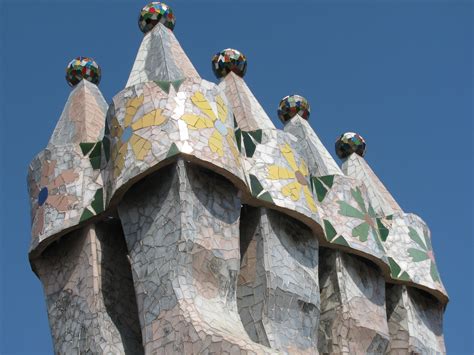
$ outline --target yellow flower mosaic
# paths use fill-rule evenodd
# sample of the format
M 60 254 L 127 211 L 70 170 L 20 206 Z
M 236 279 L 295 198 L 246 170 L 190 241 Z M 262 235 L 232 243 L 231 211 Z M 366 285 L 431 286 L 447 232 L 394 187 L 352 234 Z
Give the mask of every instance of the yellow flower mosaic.
M 289 197 L 294 201 L 299 201 L 301 197 L 302 192 L 309 208 L 312 212 L 316 212 L 317 210 L 314 199 L 309 187 L 309 174 L 308 167 L 302 158 L 299 167 L 296 161 L 295 156 L 291 148 L 288 144 L 286 144 L 280 147 L 281 153 L 287 162 L 289 167 L 289 168 L 276 165 L 269 166 L 268 171 L 268 179 L 273 180 L 287 180 L 292 179 L 295 180 L 282 187 L 281 191 L 284 196 Z
M 152 145 L 149 140 L 138 135 L 136 131 L 148 127 L 161 125 L 166 121 L 166 117 L 162 115 L 162 109 L 156 109 L 151 111 L 132 123 L 133 119 L 144 100 L 144 96 L 142 95 L 131 99 L 127 101 L 125 116 L 122 127 L 116 117 L 112 118 L 110 131 L 111 137 L 118 139 L 111 153 L 111 159 L 115 162 L 114 171 L 114 177 L 119 176 L 124 167 L 126 155 L 128 151 L 129 144 L 137 160 L 143 160 L 151 149 Z
M 223 142 L 225 138 L 237 164 L 240 165 L 239 154 L 236 147 L 234 131 L 225 125 L 227 119 L 228 111 L 227 107 L 220 96 L 216 96 L 217 117 L 209 102 L 202 93 L 196 92 L 191 98 L 191 100 L 196 107 L 198 107 L 203 115 L 185 114 L 181 117 L 187 124 L 188 128 L 197 130 L 204 129 L 214 129 L 208 141 L 208 145 L 211 151 L 218 154 L 222 158 L 224 154 L 224 147 Z

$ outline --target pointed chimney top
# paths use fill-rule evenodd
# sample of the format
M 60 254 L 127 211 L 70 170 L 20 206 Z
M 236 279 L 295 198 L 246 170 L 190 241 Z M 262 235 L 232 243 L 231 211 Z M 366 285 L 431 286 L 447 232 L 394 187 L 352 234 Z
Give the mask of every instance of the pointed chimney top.
M 173 31 L 175 24 L 175 17 L 172 10 L 169 6 L 164 3 L 160 2 L 151 2 L 142 8 L 140 12 L 138 23 L 139 27 L 142 32 L 146 34 L 154 28 L 156 24 L 161 23 L 166 27 Z
M 101 79 L 101 69 L 99 65 L 95 62 L 93 58 L 87 57 L 77 57 L 71 61 L 66 68 L 66 80 L 71 87 L 76 86 L 81 80 L 86 79 L 94 84 L 98 85 Z
M 98 87 L 87 80 L 81 80 L 74 88 L 70 94 L 59 120 L 50 139 L 48 146 L 60 146 L 73 143 L 96 142 L 102 138 L 105 122 L 105 117 L 108 106 Z
M 138 51 L 133 67 L 126 85 L 128 87 L 152 81 L 156 81 L 159 85 L 163 84 L 167 85 L 180 82 L 187 78 L 201 78 L 177 40 L 173 32 L 166 28 L 163 23 L 157 23 L 154 28 L 145 35 Z
M 336 153 L 340 159 L 344 159 L 348 157 L 352 154 L 355 153 L 362 157 L 365 155 L 366 147 L 366 143 L 363 137 L 356 133 L 352 132 L 346 132 L 339 137 L 336 141 L 335 146 Z
M 308 120 L 310 113 L 310 106 L 307 100 L 303 97 L 295 94 L 296 95 L 290 95 L 283 98 L 280 102 L 278 109 L 278 116 L 283 123 L 284 123 L 291 119 L 295 116 L 298 115 L 304 119 Z

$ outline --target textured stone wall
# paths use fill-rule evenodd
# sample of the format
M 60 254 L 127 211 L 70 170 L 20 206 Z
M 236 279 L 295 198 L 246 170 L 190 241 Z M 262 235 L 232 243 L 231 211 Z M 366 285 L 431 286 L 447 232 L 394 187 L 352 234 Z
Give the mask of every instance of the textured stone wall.
M 442 318 L 444 310 L 437 300 L 425 292 L 401 285 L 393 285 L 387 284 L 387 315 L 391 341 L 387 350 L 387 354 L 404 354 L 408 353 L 421 354 L 442 354 L 446 353 L 444 341 L 442 333 Z
M 319 321 L 318 249 L 318 243 L 308 228 L 292 218 L 278 212 L 245 206 L 241 218 L 241 245 L 242 259 L 237 292 L 239 311 L 243 323 L 252 340 L 278 350 L 289 353 L 317 353 L 317 336 Z
M 75 231 L 48 247 L 39 259 L 35 261 L 35 268 L 43 284 L 47 305 L 49 321 L 52 332 L 55 354 L 143 354 L 134 290 L 132 282 L 129 263 L 126 256 L 126 248 L 119 223 L 110 222 L 91 225 Z
M 376 266 L 366 260 L 338 251 L 327 249 L 322 249 L 320 255 L 321 313 L 319 333 L 319 348 L 321 353 L 328 354 L 383 354 L 388 344 L 389 334 L 386 317 L 385 298 L 385 282 L 380 272 Z
M 266 349 L 252 342 L 241 323 L 237 309 L 236 295 L 237 277 L 240 265 L 239 236 L 240 199 L 234 185 L 214 173 L 180 161 L 143 180 L 128 192 L 119 206 L 119 213 L 123 226 L 130 255 L 145 350 L 146 354 L 237 353 L 248 351 L 252 353 L 267 353 Z

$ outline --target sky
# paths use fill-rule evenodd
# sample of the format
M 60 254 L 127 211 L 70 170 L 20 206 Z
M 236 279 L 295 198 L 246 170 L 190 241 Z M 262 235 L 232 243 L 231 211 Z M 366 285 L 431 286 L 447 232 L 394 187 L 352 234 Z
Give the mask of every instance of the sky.
M 430 225 L 439 271 L 450 297 L 443 323 L 448 354 L 473 354 L 473 168 L 473 1 L 390 1 L 386 0 L 344 1 L 176 1 L 167 1 L 177 15 L 175 34 L 194 65 L 204 79 L 217 82 L 211 70 L 210 59 L 217 51 L 230 47 L 240 50 L 248 57 L 246 82 L 277 126 L 282 127 L 275 114 L 280 98 L 297 92 L 307 98 L 311 105 L 310 123 L 333 156 L 335 138 L 346 131 L 358 131 L 367 141 L 367 161 L 405 211 L 420 215 Z M 46 1 L 0 1 L 0 327 L 0 354 L 52 354 L 52 345 L 41 284 L 30 268 L 27 256 L 30 238 L 30 221 L 26 177 L 28 163 L 47 143 L 70 92 L 64 77 L 64 70 L 69 61 L 76 56 L 92 56 L 102 68 L 101 89 L 108 103 L 124 87 L 143 36 L 137 25 L 138 12 L 146 2 L 118 0 Z

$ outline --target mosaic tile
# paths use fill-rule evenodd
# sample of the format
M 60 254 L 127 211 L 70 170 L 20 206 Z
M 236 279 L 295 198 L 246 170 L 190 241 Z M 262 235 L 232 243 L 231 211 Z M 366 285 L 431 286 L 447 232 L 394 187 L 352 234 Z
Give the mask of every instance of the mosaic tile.
M 442 316 L 448 298 L 436 265 L 429 228 L 419 216 L 404 212 L 363 158 L 367 143 L 356 133 L 345 133 L 336 142 L 336 154 L 344 161 L 340 169 L 307 120 L 311 112 L 308 100 L 296 94 L 285 97 L 280 103 L 278 115 L 284 124 L 283 131 L 276 128 L 244 80 L 248 62 L 242 53 L 230 48 L 216 54 L 211 61 L 219 84 L 202 80 L 174 35 L 175 16 L 166 4 L 155 2 L 143 7 L 138 23 L 145 33 L 126 85 L 107 105 L 97 86 L 101 70 L 91 58 L 78 57 L 67 68 L 68 81 L 73 88 L 46 148 L 32 160 L 28 172 L 32 227 L 30 261 L 45 290 L 54 345 L 56 353 L 172 354 L 215 353 L 231 354 L 404 353 L 446 353 L 442 333 Z
M 245 75 L 247 67 L 247 60 L 244 54 L 234 49 L 229 48 L 221 51 L 215 54 L 212 59 L 212 69 L 217 78 L 221 78 L 232 72 L 236 74 L 241 77 Z
M 361 136 L 356 133 L 348 132 L 341 135 L 337 140 L 335 144 L 336 153 L 338 157 L 342 159 L 346 158 L 353 153 L 359 154 L 362 158 L 365 154 L 366 146 L 365 140 Z
M 152 2 L 147 5 L 143 7 L 140 13 L 138 22 L 140 30 L 145 33 L 149 32 L 151 30 L 159 23 L 161 23 L 165 26 L 171 30 L 173 30 L 175 25 L 175 17 L 172 11 L 172 9 L 165 4 L 160 2 Z
M 71 61 L 68 65 L 66 69 L 66 80 L 71 87 L 75 86 L 84 79 L 98 85 L 101 79 L 101 69 L 97 63 L 92 58 L 86 57 L 77 57 Z
M 303 97 L 299 95 L 290 95 L 281 99 L 278 109 L 278 116 L 282 122 L 285 122 L 297 115 L 305 119 L 308 119 L 310 114 L 310 107 L 308 101 Z

